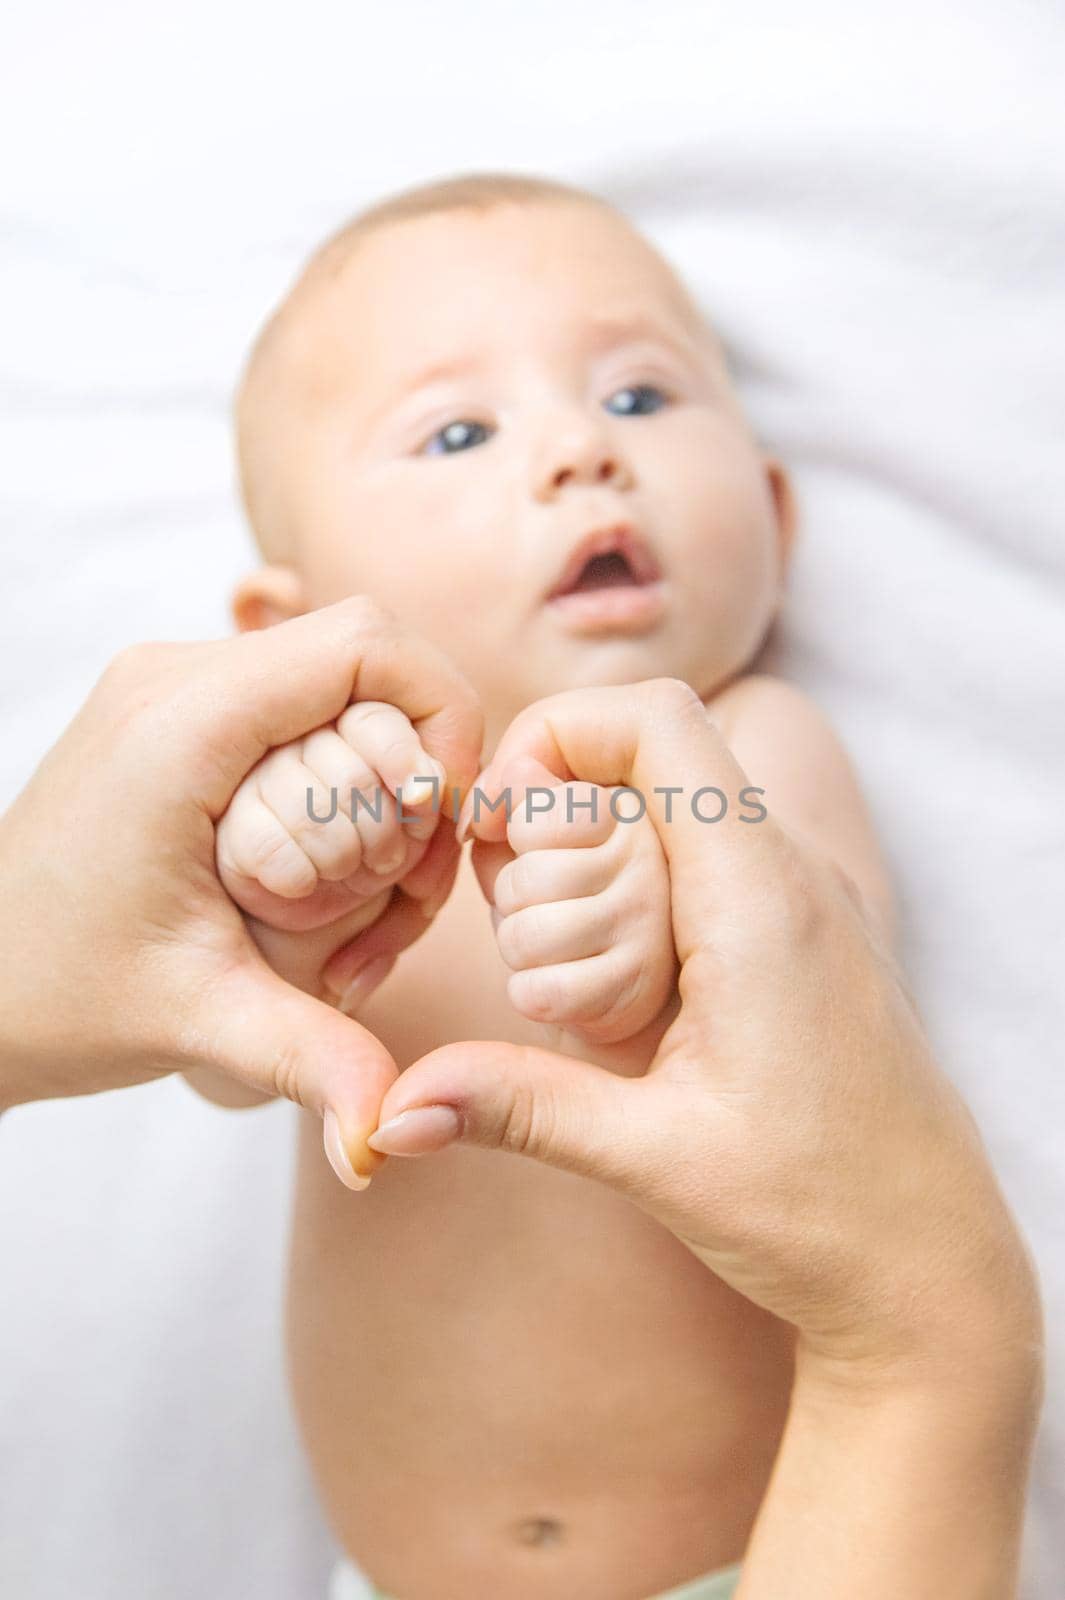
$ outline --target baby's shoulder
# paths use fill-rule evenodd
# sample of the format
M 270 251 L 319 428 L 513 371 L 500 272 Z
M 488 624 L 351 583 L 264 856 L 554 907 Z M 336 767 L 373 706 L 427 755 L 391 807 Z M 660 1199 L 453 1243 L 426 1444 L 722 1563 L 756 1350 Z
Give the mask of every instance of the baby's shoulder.
M 705 702 L 708 713 L 729 744 L 739 733 L 745 740 L 761 735 L 778 741 L 782 735 L 801 740 L 836 738 L 827 719 L 814 702 L 802 689 L 784 679 L 767 674 L 753 673 L 737 679 Z
M 774 796 L 778 813 L 797 824 L 838 822 L 843 813 L 861 810 L 857 781 L 843 743 L 823 712 L 803 690 L 782 679 L 762 674 L 753 674 L 735 682 L 706 704 L 709 715 L 719 728 L 733 755 L 755 785 Z
M 839 735 L 814 701 L 797 686 L 778 678 L 759 674 L 740 679 L 707 702 L 707 709 L 752 785 L 762 793 L 767 811 L 792 832 L 806 839 L 839 865 L 858 888 L 866 907 L 890 939 L 893 917 L 891 890 L 859 781 Z

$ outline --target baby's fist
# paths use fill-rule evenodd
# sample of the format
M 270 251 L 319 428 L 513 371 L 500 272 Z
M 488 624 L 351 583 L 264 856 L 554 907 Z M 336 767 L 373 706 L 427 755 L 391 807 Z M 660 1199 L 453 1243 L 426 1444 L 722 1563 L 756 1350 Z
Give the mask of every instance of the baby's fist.
M 672 933 L 668 868 L 655 829 L 645 817 L 633 819 L 633 798 L 623 792 L 583 783 L 561 784 L 545 772 L 543 786 L 514 790 L 506 840 L 514 856 L 497 874 L 492 891 L 498 948 L 512 972 L 507 988 L 512 1005 L 529 1020 L 558 1026 L 591 1043 L 616 1044 L 635 1036 L 658 1017 L 673 996 L 677 969 Z
M 349 707 L 336 722 L 268 753 L 240 785 L 218 825 L 216 849 L 220 881 L 240 909 L 271 927 L 295 931 L 323 927 L 371 902 L 412 870 L 423 854 L 438 820 L 442 769 L 424 750 L 409 719 L 393 706 L 376 702 L 359 702 Z M 402 792 L 402 815 L 395 797 Z

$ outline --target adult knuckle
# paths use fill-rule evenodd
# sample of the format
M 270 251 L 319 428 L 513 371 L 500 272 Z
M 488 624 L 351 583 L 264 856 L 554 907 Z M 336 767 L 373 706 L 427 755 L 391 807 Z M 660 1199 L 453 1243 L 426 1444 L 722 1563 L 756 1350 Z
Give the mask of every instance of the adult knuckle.
M 106 691 L 122 689 L 139 678 L 141 674 L 139 663 L 143 657 L 145 646 L 141 644 L 135 644 L 124 647 L 109 660 L 100 677 L 100 687 Z
M 136 714 L 152 708 L 157 697 L 153 690 L 153 681 L 158 675 L 163 653 L 170 647 L 139 642 L 125 647 L 110 660 L 101 676 L 97 687 L 99 695 L 116 710 L 125 715 Z
M 187 708 L 196 704 L 195 689 L 191 693 L 181 678 L 170 680 L 150 663 L 161 659 L 157 652 L 171 647 L 137 645 L 129 647 L 107 666 L 94 692 L 95 707 L 117 755 L 125 754 L 142 773 L 157 771 L 181 758 L 193 761 L 193 772 L 199 747 L 189 736 L 194 730 Z
M 529 1155 L 545 1147 L 549 1137 L 549 1115 L 546 1105 L 538 1099 L 529 1085 L 517 1082 L 513 1086 L 505 1109 L 499 1137 L 500 1148 L 517 1155 Z
M 338 725 L 345 740 L 357 739 L 361 735 L 370 735 L 375 743 L 375 753 L 386 756 L 404 751 L 411 732 L 410 725 L 404 714 L 394 707 L 382 702 L 357 702 L 344 713 Z
M 833 889 L 838 897 L 845 901 L 851 909 L 860 913 L 864 910 L 863 896 L 855 880 L 843 866 L 834 860 L 825 860 L 825 869 Z
M 315 761 L 330 763 L 340 761 L 351 752 L 338 734 L 336 724 L 328 724 L 314 730 L 293 743 L 300 759 L 305 764 L 313 766 Z
M 367 630 L 375 630 L 385 631 L 395 625 L 395 615 L 374 598 L 366 594 L 358 594 L 347 598 L 344 602 L 346 617 L 357 634 Z
M 276 1047 L 271 1066 L 271 1077 L 276 1093 L 300 1106 L 304 1105 L 302 1084 L 303 1068 L 303 1053 L 298 1041 L 284 1038 Z
M 779 933 L 791 944 L 804 945 L 812 943 L 824 927 L 827 912 L 826 897 L 820 876 L 812 871 L 805 858 L 796 851 L 786 851 L 778 863 L 771 902 L 772 916 Z
M 347 707 L 338 720 L 336 725 L 339 733 L 345 742 L 349 742 L 377 718 L 383 709 L 381 702 L 371 701 L 358 701 Z
M 173 656 L 174 646 L 152 641 L 136 641 L 125 646 L 112 658 L 108 670 L 125 679 L 136 679 L 156 669 Z
M 125 752 L 144 774 L 179 768 L 185 788 L 194 793 L 199 784 L 212 784 L 217 777 L 219 749 L 235 741 L 243 730 L 236 727 L 229 736 L 224 705 L 220 704 L 216 666 L 220 650 L 228 646 L 159 642 L 141 642 L 125 647 L 108 665 L 97 687 L 96 696 L 116 752 Z
M 646 682 L 643 687 L 644 697 L 650 701 L 652 709 L 666 716 L 687 715 L 697 712 L 705 717 L 705 708 L 701 699 L 691 685 L 677 678 L 661 677 Z

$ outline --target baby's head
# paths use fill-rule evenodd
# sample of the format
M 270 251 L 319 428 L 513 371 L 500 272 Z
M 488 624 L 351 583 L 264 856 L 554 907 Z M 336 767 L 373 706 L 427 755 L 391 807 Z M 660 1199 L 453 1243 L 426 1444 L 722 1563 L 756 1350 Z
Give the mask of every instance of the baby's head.
M 758 446 L 740 408 L 719 345 L 670 267 L 621 215 L 592 196 L 547 181 L 485 176 L 429 185 L 365 212 L 317 252 L 254 346 L 236 406 L 244 502 L 267 565 L 242 584 L 234 605 L 240 626 L 259 626 L 361 591 L 448 651 L 484 699 L 490 745 L 522 706 L 561 689 L 676 675 L 707 696 L 739 673 L 754 657 L 776 612 L 793 518 L 786 476 Z

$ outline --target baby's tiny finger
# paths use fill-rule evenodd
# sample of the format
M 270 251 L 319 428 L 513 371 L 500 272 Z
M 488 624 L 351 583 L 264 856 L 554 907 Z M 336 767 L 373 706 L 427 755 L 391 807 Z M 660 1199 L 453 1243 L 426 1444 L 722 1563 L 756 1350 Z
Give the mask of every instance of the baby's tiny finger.
M 240 879 L 251 880 L 270 892 L 284 898 L 299 899 L 311 894 L 318 883 L 318 875 L 311 861 L 262 799 L 253 780 L 240 786 L 218 826 L 216 848 L 220 874 L 225 887 L 241 904 Z
M 258 788 L 262 799 L 309 859 L 320 876 L 327 881 L 341 881 L 357 868 L 361 853 L 360 844 L 351 822 L 341 809 L 338 800 L 301 759 L 297 747 L 285 747 L 274 752 L 261 763 L 258 775 Z
M 471 863 L 481 891 L 489 907 L 494 905 L 495 889 L 499 876 L 515 859 L 513 852 L 505 841 L 496 842 L 473 838 L 470 855 Z
M 363 848 L 363 868 L 382 877 L 390 876 L 400 871 L 406 861 L 409 841 L 407 828 L 399 821 L 395 800 L 378 777 L 375 782 L 375 804 L 373 808 L 360 808 L 357 825 Z
M 374 788 L 381 782 L 364 761 L 339 735 L 334 727 L 324 727 L 303 738 L 301 750 L 302 760 L 332 797 L 335 793 L 337 807 L 356 824 L 357 814 L 363 804 L 374 804 Z
M 402 788 L 404 810 L 412 812 L 441 807 L 445 774 L 441 764 L 426 753 L 410 720 L 394 706 L 381 702 L 355 703 L 344 712 L 337 722 L 338 733 L 379 775 L 394 796 Z
M 529 906 L 501 919 L 496 928 L 497 945 L 504 961 L 514 972 L 566 962 L 573 962 L 602 953 L 613 944 L 616 934 L 615 919 L 607 896 L 594 897 Z
M 371 769 L 361 752 L 348 744 L 334 728 L 318 730 L 303 741 L 303 755 L 306 763 L 338 797 L 338 804 L 350 819 L 358 842 L 358 853 L 350 872 L 351 886 L 359 892 L 375 892 L 380 886 L 378 880 L 399 871 L 407 858 L 408 839 L 418 838 L 413 825 L 402 824 L 397 815 L 396 803 L 381 776 Z
M 498 871 L 493 886 L 493 904 L 502 915 L 508 916 L 526 907 L 551 901 L 570 900 L 600 893 L 613 879 L 617 871 L 612 852 L 607 848 L 591 848 L 582 850 L 550 849 L 532 851 L 511 860 Z
M 617 822 L 610 808 L 611 791 L 593 784 L 572 782 L 553 787 L 533 785 L 514 794 L 507 833 L 508 841 L 516 853 L 554 848 L 583 849 L 602 844 L 614 832 Z
M 619 951 L 611 950 L 585 959 L 567 963 L 529 968 L 512 974 L 507 982 L 508 997 L 517 1011 L 531 1021 L 561 1025 L 586 1023 L 604 1014 L 617 1004 L 628 983 Z

